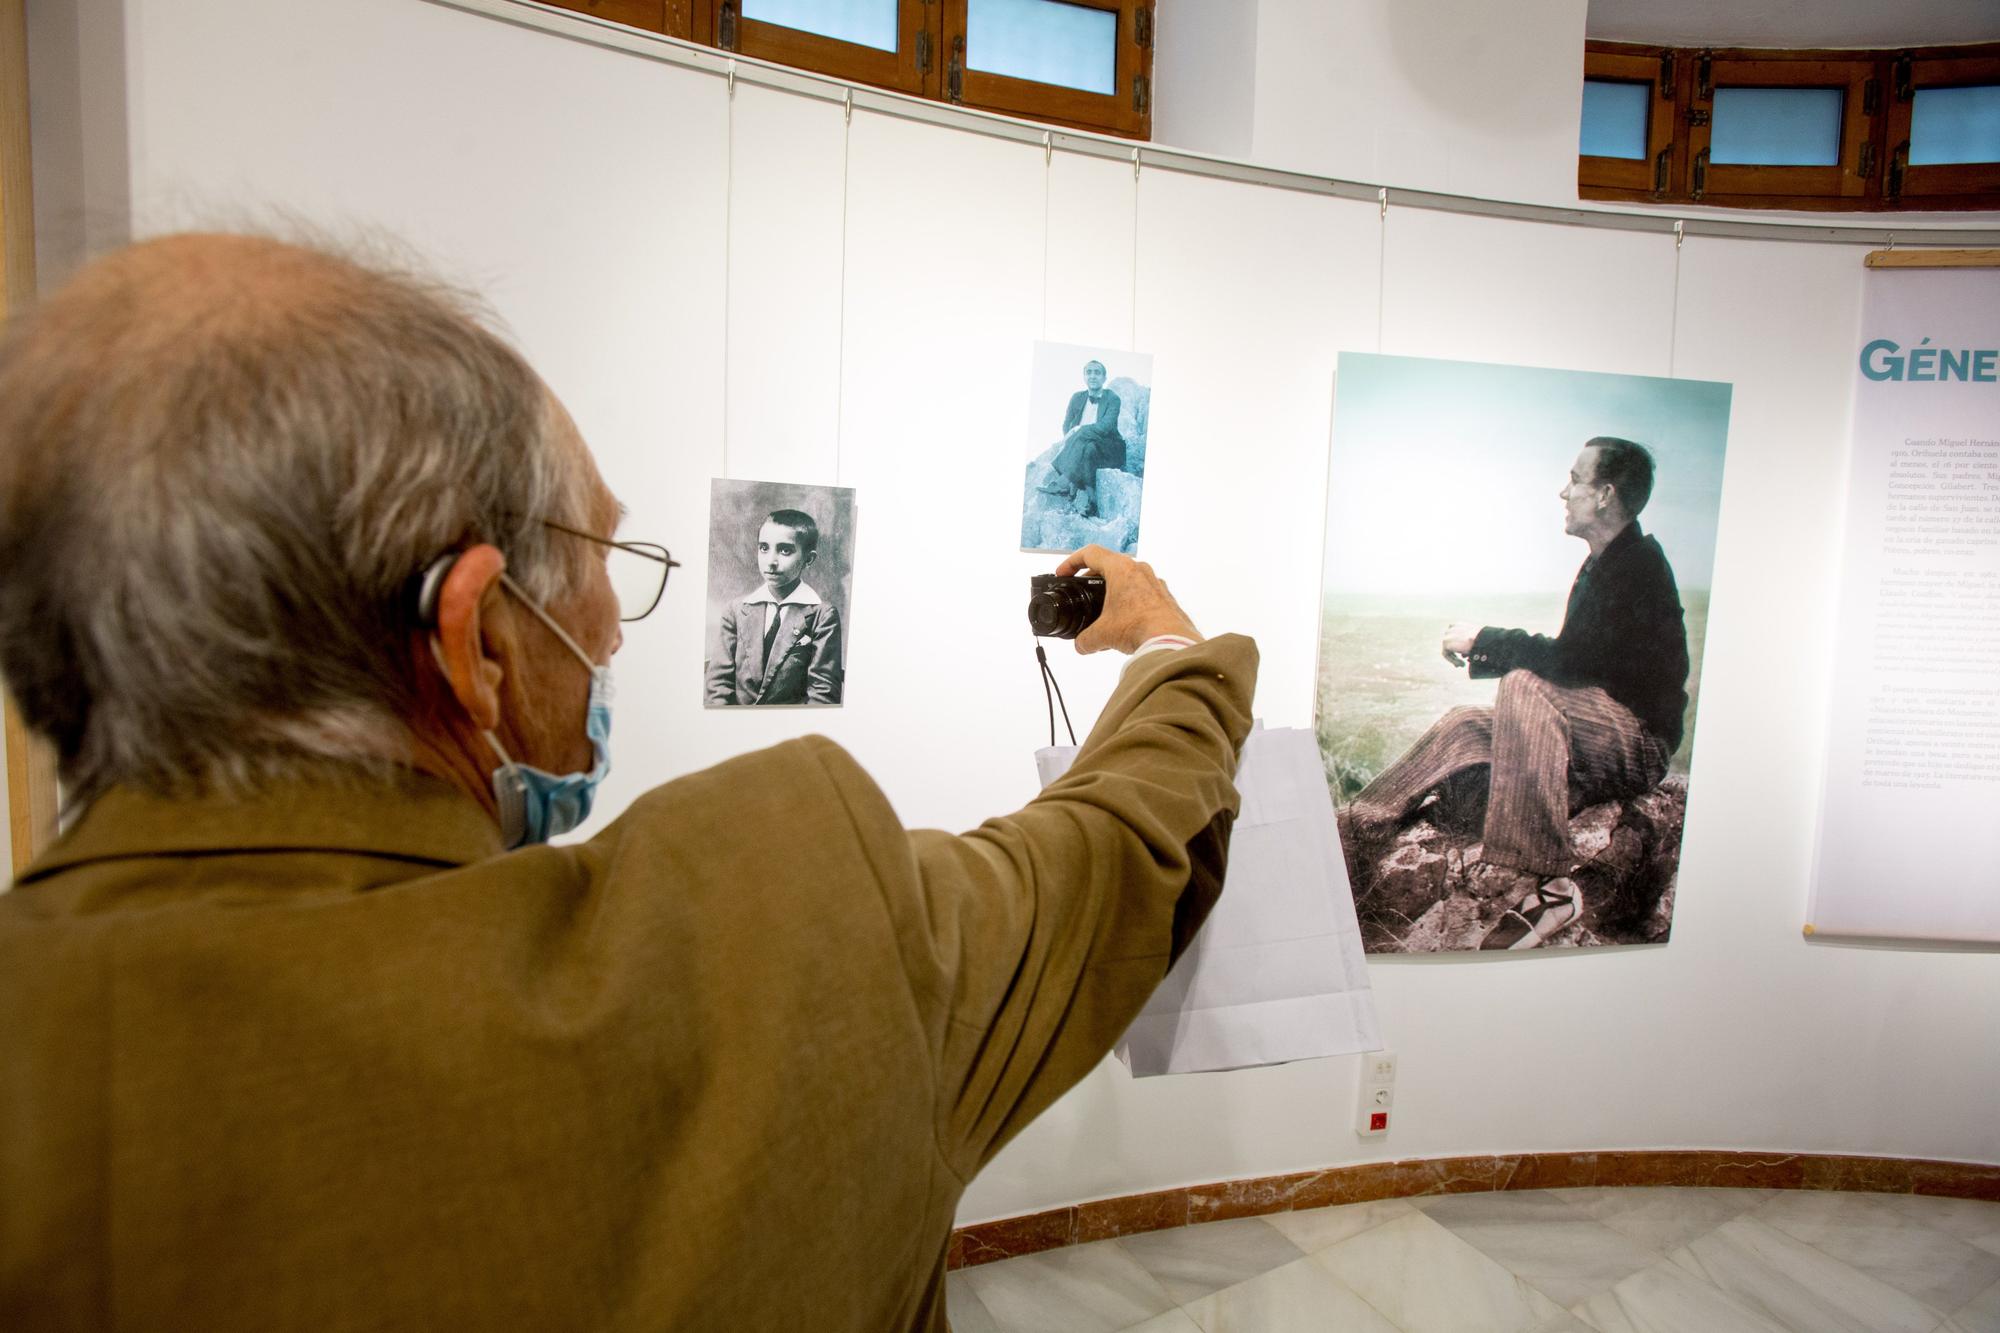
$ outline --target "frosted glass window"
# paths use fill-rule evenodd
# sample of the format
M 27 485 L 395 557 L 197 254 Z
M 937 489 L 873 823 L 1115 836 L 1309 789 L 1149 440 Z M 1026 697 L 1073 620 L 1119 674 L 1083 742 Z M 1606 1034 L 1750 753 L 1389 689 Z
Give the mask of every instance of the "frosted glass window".
M 1650 84 L 1587 79 L 1584 84 L 1580 152 L 1584 155 L 1643 160 L 1647 155 L 1647 125 L 1652 91 Z
M 967 67 L 972 70 L 1104 94 L 1115 92 L 1117 13 L 1053 0 L 969 0 L 967 35 Z
M 1919 89 L 1914 94 L 1909 165 L 2000 162 L 2000 84 L 1964 87 Z
M 1832 166 L 1839 163 L 1843 90 L 1838 88 L 1736 88 L 1717 88 L 1713 101 L 1710 161 L 1715 164 Z
M 897 0 L 742 0 L 741 14 L 744 19 L 773 24 L 886 51 L 898 50 Z

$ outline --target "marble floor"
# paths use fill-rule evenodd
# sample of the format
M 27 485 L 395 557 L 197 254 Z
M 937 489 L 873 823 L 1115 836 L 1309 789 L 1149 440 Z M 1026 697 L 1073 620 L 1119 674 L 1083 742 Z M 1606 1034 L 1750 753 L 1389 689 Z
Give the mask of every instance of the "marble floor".
M 1483 1193 L 1391 1200 L 1213 1223 L 1092 1243 L 961 1270 L 949 1276 L 950 1320 L 959 1333 L 1578 1333 L 2000 1333 L 2000 1203 L 1863 1193 L 1657 1188 L 1607 1188 Z

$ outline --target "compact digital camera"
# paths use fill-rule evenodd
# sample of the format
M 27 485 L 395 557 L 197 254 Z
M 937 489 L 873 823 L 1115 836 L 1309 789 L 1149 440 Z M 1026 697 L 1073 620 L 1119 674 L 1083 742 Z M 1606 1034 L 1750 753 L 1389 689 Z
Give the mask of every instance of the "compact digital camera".
M 1058 576 L 1050 573 L 1031 576 L 1031 594 L 1028 606 L 1028 617 L 1034 634 L 1039 637 L 1074 639 L 1099 618 L 1103 611 L 1105 602 L 1105 580 L 1099 575 Z

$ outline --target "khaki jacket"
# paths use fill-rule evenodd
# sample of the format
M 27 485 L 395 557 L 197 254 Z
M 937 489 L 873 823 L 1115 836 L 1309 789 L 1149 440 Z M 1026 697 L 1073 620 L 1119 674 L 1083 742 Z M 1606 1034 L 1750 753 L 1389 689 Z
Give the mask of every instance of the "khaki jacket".
M 348 1330 L 942 1330 L 944 1249 L 964 1182 L 1107 1052 L 1215 900 L 1236 795 L 1231 779 L 1253 696 L 1255 645 L 1237 636 L 1135 661 L 1068 775 L 1022 811 L 962 836 L 903 830 L 883 794 L 844 751 L 818 736 L 783 744 L 652 789 L 589 842 L 503 854 L 481 807 L 443 784 L 416 776 L 393 788 L 285 787 L 240 802 L 107 793 L 0 904 L 0 1328 L 340 1332 Z

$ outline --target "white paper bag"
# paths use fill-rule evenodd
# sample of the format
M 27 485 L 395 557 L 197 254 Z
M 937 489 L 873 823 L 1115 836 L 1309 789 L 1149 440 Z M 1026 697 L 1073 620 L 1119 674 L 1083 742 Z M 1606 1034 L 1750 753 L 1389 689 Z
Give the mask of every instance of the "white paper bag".
M 1316 739 L 1309 729 L 1259 729 L 1246 739 L 1236 779 L 1243 803 L 1232 834 L 1222 897 L 1187 952 L 1181 957 L 1121 1041 L 1116 1052 L 1136 1076 L 1232 1069 L 1381 1048 L 1358 924 Z M 1035 758 L 1044 787 L 1068 770 L 1075 746 L 1039 750 Z

